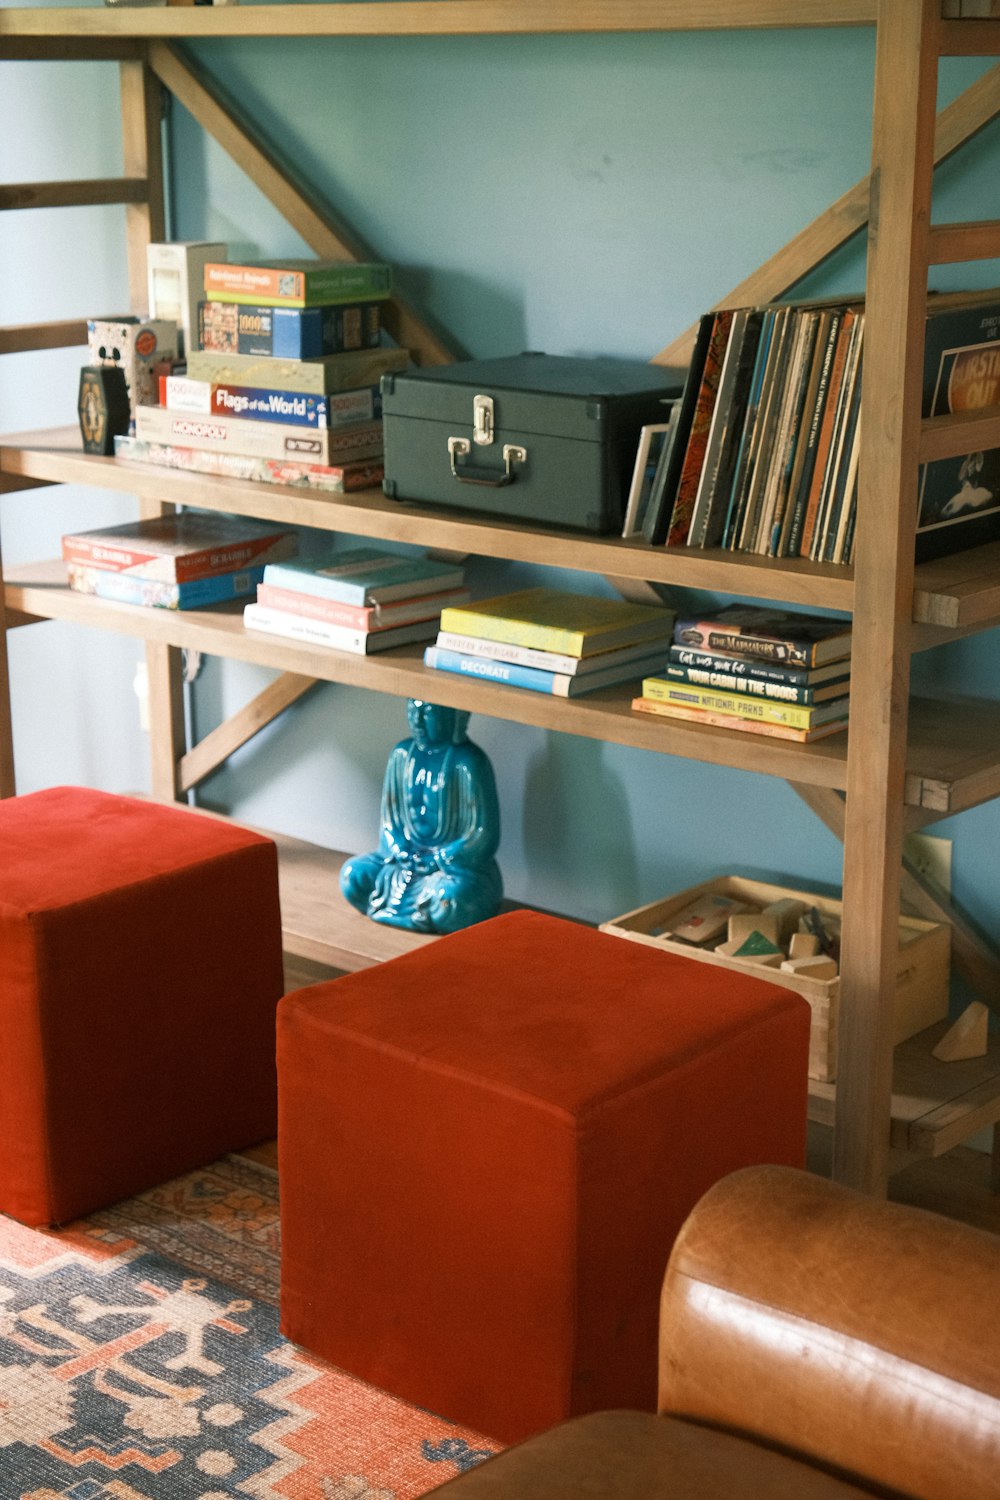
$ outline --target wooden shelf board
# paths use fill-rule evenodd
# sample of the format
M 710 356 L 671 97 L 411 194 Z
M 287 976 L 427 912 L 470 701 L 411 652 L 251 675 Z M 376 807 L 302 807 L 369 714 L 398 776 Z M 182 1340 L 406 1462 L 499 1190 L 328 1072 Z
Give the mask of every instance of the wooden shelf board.
M 350 4 L 300 4 L 239 6 L 95 7 L 12 8 L 0 11 L 0 56 L 4 37 L 94 37 L 179 38 L 309 36 L 380 36 L 532 34 L 629 31 L 679 31 L 741 28 L 854 26 L 874 23 L 876 0 L 534 0 L 530 5 L 521 0 L 397 0 L 377 5 L 357 0 Z
M 944 1064 L 933 1057 L 931 1050 L 952 1023 L 945 1019 L 895 1048 L 891 1121 L 891 1148 L 937 1158 L 977 1132 L 1000 1120 L 1000 1038 L 991 1036 L 986 1056 Z M 814 1123 L 833 1125 L 837 1084 L 810 1082 L 809 1117 Z
M 537 563 L 543 552 L 546 565 L 703 590 L 736 593 L 807 606 L 849 611 L 853 598 L 852 570 L 805 561 L 736 557 L 732 554 L 657 548 L 618 537 L 598 537 L 446 508 L 393 501 L 376 489 L 343 495 L 175 471 L 165 468 L 83 454 L 78 431 L 67 428 L 0 438 L 0 478 L 78 484 L 131 493 L 143 498 L 445 550 Z
M 639 681 L 568 700 L 426 669 L 419 644 L 367 657 L 309 645 L 244 629 L 240 604 L 218 605 L 209 610 L 158 610 L 107 602 L 68 589 L 63 562 L 51 561 L 13 567 L 5 581 L 8 614 L 33 620 L 58 619 L 335 682 L 404 697 L 420 697 L 506 720 L 660 752 L 842 790 L 846 781 L 846 735 L 806 745 L 661 719 L 631 711 L 630 700 L 639 690 Z
M 431 937 L 373 922 L 346 902 L 339 888 L 339 872 L 348 855 L 267 830 L 267 836 L 275 839 L 279 854 L 279 884 L 285 952 L 298 959 L 349 973 L 401 955 L 435 940 Z
M 55 560 L 14 566 L 5 581 L 8 611 L 15 625 L 46 619 L 58 619 L 324 680 L 403 697 L 422 697 L 501 719 L 839 790 L 846 788 L 847 734 L 806 745 L 635 713 L 629 700 L 639 691 L 639 680 L 569 700 L 425 669 L 420 644 L 366 657 L 296 642 L 245 629 L 239 602 L 202 610 L 158 610 L 108 602 L 68 589 L 64 563 Z M 915 699 L 911 702 L 911 740 L 905 789 L 906 804 L 926 811 L 930 820 L 1000 796 L 1000 702 L 951 699 L 942 713 L 940 700 Z
M 964 627 L 977 628 L 1000 622 L 1000 541 L 965 552 L 958 553 L 919 565 L 916 571 L 912 616 L 916 622 L 957 629 Z
M 853 570 L 796 559 L 776 560 L 712 551 L 652 548 L 641 542 L 529 526 L 501 518 L 390 500 L 377 489 L 342 495 L 188 473 L 83 454 L 77 430 L 66 428 L 0 437 L 0 478 L 10 489 L 28 487 L 34 482 L 82 484 L 177 504 L 427 547 L 535 563 L 543 546 L 547 565 L 666 585 L 787 602 L 792 605 L 850 612 L 853 604 Z M 1000 623 L 1000 546 L 999 542 L 917 566 L 914 596 L 914 645 L 917 650 Z
M 435 938 L 377 925 L 349 906 L 340 893 L 337 877 L 346 855 L 268 830 L 259 830 L 274 838 L 279 850 L 279 876 L 285 946 L 297 982 L 306 983 L 325 977 L 317 965 L 352 972 L 434 942 Z M 932 1049 L 951 1023 L 946 1019 L 895 1048 L 891 1141 L 894 1150 L 938 1157 L 1000 1118 L 1000 1038 L 991 1038 L 986 1057 L 941 1064 L 932 1055 Z M 837 1085 L 810 1081 L 809 1119 L 823 1125 L 832 1126 Z

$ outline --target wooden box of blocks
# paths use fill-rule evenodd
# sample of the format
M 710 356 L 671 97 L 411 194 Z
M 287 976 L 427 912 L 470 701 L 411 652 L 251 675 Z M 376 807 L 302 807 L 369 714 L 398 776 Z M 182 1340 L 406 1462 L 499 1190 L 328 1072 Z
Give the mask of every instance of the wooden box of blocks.
M 812 1010 L 809 1063 L 809 1078 L 830 1083 L 836 1078 L 837 1016 L 840 980 L 825 964 L 795 963 L 794 968 L 781 968 L 793 931 L 801 928 L 801 915 L 815 909 L 828 935 L 838 937 L 843 903 L 837 900 L 737 876 L 726 876 L 710 880 L 600 924 L 602 931 L 746 973 L 760 969 L 761 975 L 798 992 L 808 1000 Z M 950 929 L 945 925 L 901 914 L 899 921 L 899 958 L 897 972 L 894 1042 L 899 1043 L 947 1016 L 950 963 Z M 703 936 L 702 943 L 678 938 L 677 930 Z M 729 916 L 741 918 L 734 925 L 735 939 L 730 941 Z M 774 925 L 762 919 L 770 906 Z M 778 943 L 768 936 L 777 925 Z M 798 941 L 796 950 L 812 946 Z

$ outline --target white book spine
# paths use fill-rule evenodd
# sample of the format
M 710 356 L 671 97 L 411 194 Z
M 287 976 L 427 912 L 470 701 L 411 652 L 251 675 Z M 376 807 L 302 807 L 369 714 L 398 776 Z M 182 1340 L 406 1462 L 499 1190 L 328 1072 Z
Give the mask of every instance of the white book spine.
M 437 638 L 437 645 L 441 648 L 456 652 L 535 668 L 561 674 L 575 674 L 580 666 L 580 658 L 538 649 L 492 641 L 488 639 L 464 635 L 459 633 L 441 631 Z
M 229 451 L 275 459 L 291 459 L 327 465 L 381 456 L 383 446 L 381 422 L 335 429 L 315 430 L 298 426 L 247 419 L 178 413 L 167 408 L 140 405 L 135 412 L 136 436 L 143 441 L 216 451 Z
M 367 632 L 345 626 L 340 626 L 306 617 L 297 617 L 268 609 L 255 603 L 244 608 L 244 625 L 249 628 L 294 639 L 320 644 L 339 650 L 361 654 L 366 652 Z

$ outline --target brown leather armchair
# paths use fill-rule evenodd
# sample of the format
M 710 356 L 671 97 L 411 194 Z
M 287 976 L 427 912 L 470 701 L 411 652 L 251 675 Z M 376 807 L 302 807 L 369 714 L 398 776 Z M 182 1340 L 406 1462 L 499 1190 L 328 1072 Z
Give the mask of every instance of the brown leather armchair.
M 928 1500 L 996 1500 L 1000 1493 L 1000 1238 L 933 1214 L 871 1199 L 804 1172 L 778 1167 L 751 1167 L 725 1178 L 702 1198 L 679 1235 L 666 1272 L 661 1308 L 659 1414 L 613 1411 L 577 1418 L 499 1455 L 433 1492 L 454 1500 L 744 1500 L 843 1500 L 861 1495 Z

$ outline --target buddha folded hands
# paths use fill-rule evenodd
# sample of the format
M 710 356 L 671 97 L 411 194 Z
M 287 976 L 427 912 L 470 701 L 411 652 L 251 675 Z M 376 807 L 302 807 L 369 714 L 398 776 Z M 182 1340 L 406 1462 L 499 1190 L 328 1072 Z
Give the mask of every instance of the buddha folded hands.
M 502 895 L 502 880 L 495 856 L 499 841 L 499 811 L 494 775 L 487 755 L 466 737 L 468 713 L 414 699 L 406 707 L 411 736 L 395 746 L 388 759 L 382 793 L 378 850 L 349 859 L 341 869 L 341 888 L 348 901 L 376 921 L 424 932 L 442 933 L 458 930 L 495 914 Z

